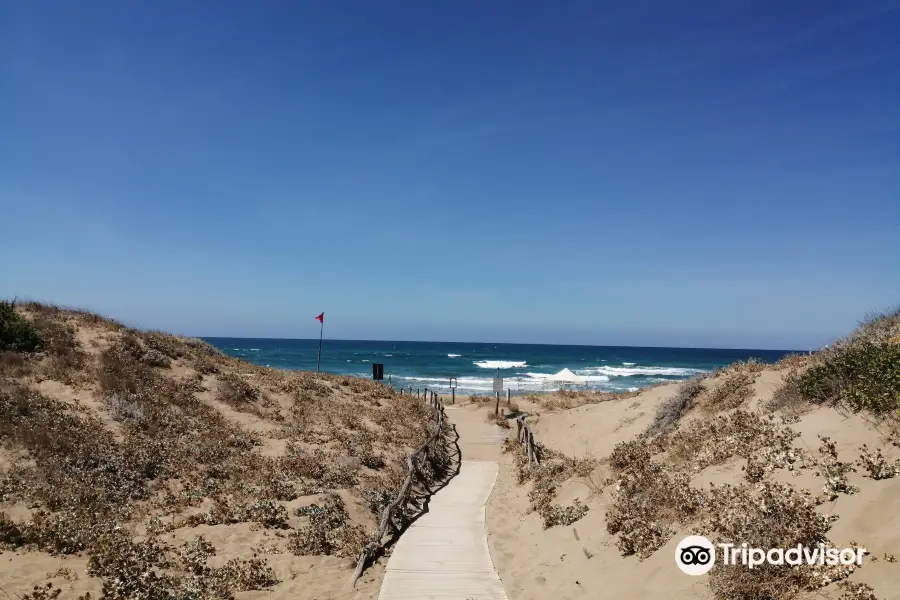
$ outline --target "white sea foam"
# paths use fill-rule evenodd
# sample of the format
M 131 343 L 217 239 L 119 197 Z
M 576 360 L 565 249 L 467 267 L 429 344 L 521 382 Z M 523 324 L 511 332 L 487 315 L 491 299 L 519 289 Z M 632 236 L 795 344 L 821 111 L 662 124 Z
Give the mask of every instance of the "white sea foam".
M 490 369 L 506 369 L 527 367 L 527 361 L 517 361 L 487 360 L 485 361 L 476 361 L 472 363 L 481 368 Z
M 541 382 L 547 381 L 548 382 L 553 381 L 553 377 L 558 377 L 562 372 L 562 371 L 556 374 L 540 373 L 533 373 L 531 372 L 523 374 L 527 377 L 536 381 Z M 585 378 L 585 383 L 607 382 L 609 381 L 609 377 L 605 375 L 580 375 L 580 376 Z M 576 370 L 575 374 L 579 375 Z
M 570 383 L 561 380 L 560 373 L 536 372 L 539 367 L 531 366 L 532 371 L 513 375 L 507 374 L 504 378 L 504 388 L 523 393 L 544 391 L 548 392 L 569 387 L 573 384 L 578 388 L 585 387 L 591 389 L 605 391 L 633 391 L 637 389 L 626 377 L 636 375 L 645 376 L 648 383 L 660 381 L 672 381 L 664 377 L 687 377 L 693 374 L 703 372 L 697 369 L 669 367 L 646 367 L 633 365 L 629 367 L 598 366 L 573 370 L 579 381 Z M 449 377 L 417 376 L 403 376 L 395 374 L 392 381 L 399 387 L 426 387 L 444 394 L 450 394 Z M 491 393 L 493 389 L 493 377 L 462 376 L 457 379 L 457 393 Z M 473 364 L 485 369 L 529 367 L 525 361 L 478 361 Z
M 630 387 L 628 388 L 627 388 L 629 392 L 635 392 L 639 390 L 639 388 L 635 387 Z
M 626 366 L 633 366 L 637 363 L 631 362 L 623 362 L 622 364 Z
M 598 367 L 592 367 L 578 370 L 576 373 L 586 375 L 606 375 L 614 377 L 624 377 L 644 375 L 645 376 L 666 376 L 685 377 L 705 372 L 703 370 L 688 368 L 640 366 L 630 367 L 615 367 L 602 366 Z
M 525 392 L 554 391 L 566 386 L 567 382 L 555 381 L 552 378 L 555 374 L 537 373 L 530 373 L 525 376 L 504 379 L 504 389 Z M 395 376 L 394 380 L 404 387 L 413 386 L 425 386 L 430 389 L 443 390 L 449 394 L 449 378 L 401 376 Z M 493 378 L 481 377 L 458 377 L 457 382 L 457 393 L 484 393 L 493 391 Z M 589 376 L 584 378 L 583 384 L 591 388 L 617 390 L 618 386 L 607 386 L 608 376 Z
M 462 356 L 459 354 L 454 354 L 450 353 L 452 354 L 447 354 L 447 357 L 450 358 L 457 358 Z
M 487 392 L 492 391 L 492 379 L 488 378 L 466 377 L 461 377 L 456 380 L 458 392 Z M 411 386 L 426 385 L 431 389 L 446 389 L 449 393 L 449 378 L 421 377 L 404 377 L 400 376 L 395 379 Z

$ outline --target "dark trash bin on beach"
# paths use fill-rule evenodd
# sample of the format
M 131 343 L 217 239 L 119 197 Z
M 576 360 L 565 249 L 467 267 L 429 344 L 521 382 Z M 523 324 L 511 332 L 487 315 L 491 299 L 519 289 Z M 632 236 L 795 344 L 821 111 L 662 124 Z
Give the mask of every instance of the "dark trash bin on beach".
M 373 373 L 373 380 L 383 380 L 384 365 L 379 363 L 372 363 Z

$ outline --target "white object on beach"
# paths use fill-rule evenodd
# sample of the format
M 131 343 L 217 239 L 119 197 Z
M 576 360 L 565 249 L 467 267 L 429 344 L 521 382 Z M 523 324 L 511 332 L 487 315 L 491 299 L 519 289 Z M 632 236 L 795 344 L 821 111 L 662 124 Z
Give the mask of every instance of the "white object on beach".
M 564 369 L 553 375 L 547 377 L 548 381 L 562 382 L 567 383 L 584 383 L 588 381 L 587 377 L 577 375 L 567 368 Z

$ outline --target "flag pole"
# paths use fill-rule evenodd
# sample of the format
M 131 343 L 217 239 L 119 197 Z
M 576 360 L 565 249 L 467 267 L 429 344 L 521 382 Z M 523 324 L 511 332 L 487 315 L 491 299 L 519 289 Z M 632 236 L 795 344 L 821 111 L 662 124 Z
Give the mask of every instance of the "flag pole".
M 320 361 L 322 345 L 322 340 L 324 325 L 324 318 L 322 318 L 320 324 L 321 322 L 320 329 L 320 338 L 318 350 L 317 355 L 317 366 L 316 371 L 319 372 L 320 370 Z

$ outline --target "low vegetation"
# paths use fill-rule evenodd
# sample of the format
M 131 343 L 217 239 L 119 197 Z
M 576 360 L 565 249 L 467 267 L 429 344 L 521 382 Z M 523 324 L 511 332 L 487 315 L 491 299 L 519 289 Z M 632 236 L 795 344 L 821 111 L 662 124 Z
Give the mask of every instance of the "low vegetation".
M 695 377 L 685 381 L 678 389 L 677 393 L 665 400 L 659 407 L 653 421 L 649 426 L 647 433 L 653 435 L 664 431 L 678 422 L 685 413 L 693 407 L 698 398 L 706 389 L 702 377 Z
M 0 352 L 34 352 L 41 346 L 42 340 L 33 323 L 22 316 L 16 311 L 14 302 L 0 301 Z
M 867 411 L 876 415 L 889 415 L 900 410 L 900 344 L 863 339 L 845 347 L 826 353 L 820 361 L 814 364 L 794 382 L 803 398 L 814 404 L 826 403 L 845 408 L 853 412 Z
M 278 581 L 265 559 L 246 547 L 246 555 L 215 567 L 206 563 L 218 550 L 200 535 L 188 535 L 198 527 L 227 527 L 244 522 L 271 532 L 280 553 L 345 557 L 350 564 L 375 529 L 381 512 L 405 473 L 404 457 L 433 431 L 433 417 L 422 402 L 375 383 L 346 377 L 270 370 L 227 357 L 203 341 L 131 329 L 87 313 L 40 304 L 0 304 L 0 334 L 3 346 L 0 376 L 0 548 L 11 551 L 87 556 L 88 576 L 102 581 L 100 599 L 144 599 L 231 598 L 234 593 L 271 588 Z M 24 597 L 58 597 L 58 589 L 39 586 Z M 194 539 L 181 547 L 170 547 L 164 540 L 173 533 Z M 303 503 L 289 511 L 288 502 Z
M 736 408 L 745 403 L 753 395 L 752 385 L 758 371 L 738 371 L 727 376 L 710 390 L 703 408 L 706 413 L 715 413 Z
M 587 480 L 594 495 L 602 495 L 606 505 L 606 526 L 621 554 L 647 558 L 666 544 L 677 531 L 693 531 L 717 542 L 745 543 L 762 548 L 833 545 L 828 535 L 835 517 L 822 509 L 838 498 L 861 491 L 849 478 L 858 472 L 872 482 L 898 476 L 900 460 L 886 458 L 881 448 L 860 447 L 857 460 L 839 453 L 835 440 L 823 435 L 814 449 L 797 442 L 798 434 L 792 427 L 804 413 L 826 405 L 848 413 L 863 413 L 871 423 L 892 423 L 891 438 L 897 443 L 900 418 L 900 310 L 866 320 L 852 335 L 820 353 L 791 355 L 770 368 L 783 372 L 783 383 L 765 406 L 765 415 L 748 409 L 747 401 L 753 396 L 753 383 L 766 366 L 754 361 L 734 364 L 709 376 L 686 380 L 673 395 L 662 402 L 648 428 L 636 438 L 617 444 L 609 457 L 597 462 L 566 457 L 546 447 L 541 451 L 548 459 L 539 467 L 530 466 L 517 452 L 515 462 L 520 483 L 531 482 L 529 498 L 535 511 L 551 506 L 556 489 L 573 476 Z M 871 586 L 848 580 L 854 566 L 764 566 L 752 570 L 719 565 L 710 572 L 709 586 L 717 600 L 792 599 L 838 582 L 842 600 L 877 598 Z M 740 465 L 742 480 L 729 485 L 695 484 L 699 475 L 715 465 Z M 821 482 L 821 490 L 808 491 L 792 485 L 790 476 L 806 472 Z M 570 520 L 553 521 L 542 514 L 546 526 Z M 684 418 L 696 410 L 700 418 Z
M 534 393 L 523 396 L 522 400 L 530 405 L 538 407 L 543 410 L 550 411 L 566 410 L 589 404 L 595 404 L 614 400 L 634 397 L 638 395 L 640 391 L 607 392 L 585 389 L 563 389 L 545 394 L 538 394 Z M 665 384 L 659 383 L 650 387 Z
M 508 438 L 504 451 L 512 453 L 519 484 L 530 482 L 531 486 L 528 496 L 531 508 L 541 516 L 544 529 L 558 525 L 569 525 L 581 519 L 588 512 L 588 507 L 576 499 L 573 504 L 567 506 L 553 503 L 559 485 L 573 477 L 589 476 L 595 469 L 595 462 L 589 459 L 574 459 L 545 447 L 536 441 L 536 451 L 541 458 L 540 465 L 536 466 L 528 463 L 528 459 L 517 439 Z

